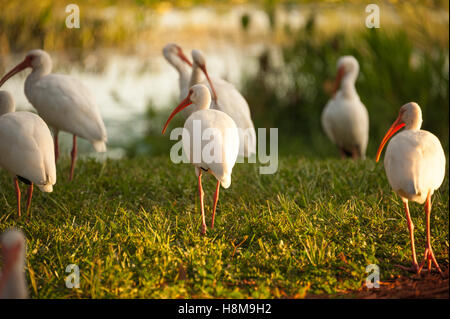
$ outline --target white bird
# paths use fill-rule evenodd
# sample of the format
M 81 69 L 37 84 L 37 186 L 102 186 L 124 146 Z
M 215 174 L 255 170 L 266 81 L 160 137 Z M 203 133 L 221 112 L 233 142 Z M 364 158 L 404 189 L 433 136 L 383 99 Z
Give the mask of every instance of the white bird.
M 33 191 L 33 184 L 35 184 L 44 192 L 52 192 L 53 186 L 56 182 L 56 170 L 55 165 L 53 140 L 49 129 L 45 122 L 37 115 L 30 112 L 14 112 L 15 108 L 14 102 L 12 97 L 7 91 L 0 91 L 0 166 L 13 175 L 16 190 L 18 215 L 21 216 L 20 203 L 20 191 L 18 179 L 29 185 L 27 205 L 27 213 L 28 215 Z
M 165 58 L 177 71 L 179 75 L 179 99 L 180 101 L 186 97 L 189 89 L 190 88 L 189 83 L 191 75 L 190 67 L 192 67 L 192 63 L 187 58 L 184 54 L 180 46 L 174 43 L 168 43 L 163 49 L 163 54 Z M 187 118 L 187 112 L 185 115 L 182 110 L 182 114 Z
M 186 97 L 171 114 L 165 124 L 162 134 L 163 134 L 172 118 L 179 112 L 192 104 L 196 111 L 189 116 L 185 123 L 182 138 L 183 149 L 189 160 L 195 167 L 195 171 L 198 178 L 199 191 L 202 219 L 202 224 L 201 233 L 206 234 L 206 228 L 203 200 L 204 194 L 201 181 L 202 171 L 212 174 L 217 180 L 216 191 L 214 197 L 214 204 L 211 228 L 214 228 L 214 219 L 219 193 L 220 184 L 225 188 L 229 187 L 231 183 L 231 174 L 237 158 L 239 150 L 239 141 L 238 130 L 235 123 L 232 118 L 225 113 L 214 109 L 210 109 L 211 97 L 208 88 L 203 85 L 199 84 L 191 87 Z
M 399 130 L 404 127 L 405 129 L 392 138 L 387 147 L 384 160 L 385 171 L 390 185 L 395 192 L 400 196 L 404 204 L 410 236 L 413 264 L 411 268 L 405 268 L 420 273 L 424 264 L 428 261 L 428 269 L 431 270 L 431 262 L 433 262 L 437 269 L 442 274 L 431 247 L 430 230 L 431 196 L 442 184 L 445 174 L 445 165 L 446 161 L 444 151 L 438 138 L 430 132 L 420 129 L 422 124 L 422 115 L 420 107 L 416 103 L 412 102 L 401 107 L 397 118 L 384 137 L 377 152 L 377 163 L 383 148 L 389 139 Z M 425 209 L 427 225 L 427 245 L 424 260 L 420 267 L 417 262 L 414 241 L 414 226 L 409 213 L 408 201 L 413 201 L 421 204 L 425 203 Z
M 219 110 L 229 115 L 234 121 L 238 127 L 240 144 L 239 151 L 239 156 L 249 157 L 256 153 L 256 132 L 251 117 L 249 106 L 246 100 L 232 84 L 220 78 L 213 77 L 209 77 L 206 66 L 206 62 L 202 53 L 198 50 L 192 50 L 193 65 L 190 82 L 190 86 L 197 84 L 203 84 L 210 88 L 211 93 L 213 100 L 211 107 L 213 109 Z M 189 112 L 195 112 L 194 107 Z M 206 75 L 206 81 L 204 78 Z
M 22 232 L 18 230 L 10 230 L 2 234 L 1 239 L 1 245 L 3 260 L 3 269 L 0 275 L 0 299 L 25 299 L 29 297 L 24 271 L 25 267 L 26 249 L 26 239 Z
M 338 146 L 342 157 L 349 157 L 365 159 L 365 154 L 367 146 L 369 133 L 369 118 L 367 110 L 361 101 L 356 91 L 355 84 L 359 70 L 359 65 L 357 60 L 352 56 L 344 56 L 339 59 L 337 64 L 338 70 L 334 88 L 333 98 L 329 100 L 322 113 L 321 119 L 323 128 L 326 134 L 331 141 Z
M 55 160 L 57 160 L 59 155 L 58 140 L 58 132 L 61 130 L 73 134 L 73 145 L 71 154 L 72 160 L 69 180 L 72 180 L 74 167 L 77 151 L 76 137 L 79 136 L 91 142 L 97 152 L 106 152 L 106 146 L 107 136 L 104 124 L 94 97 L 89 90 L 81 82 L 76 79 L 66 75 L 56 74 L 50 74 L 52 67 L 52 61 L 49 55 L 43 50 L 33 50 L 28 52 L 24 60 L 4 76 L 0 81 L 0 87 L 11 77 L 15 74 L 26 68 L 31 67 L 32 71 L 28 76 L 25 82 L 25 94 L 30 103 L 36 108 L 39 114 L 54 131 L 55 147 Z
M 172 43 L 168 43 L 163 50 L 163 54 L 167 61 L 178 71 L 179 75 L 180 101 L 187 95 L 188 88 L 196 84 L 203 84 L 210 88 L 213 99 L 212 109 L 216 109 L 224 112 L 232 117 L 239 129 L 240 148 L 239 155 L 248 157 L 256 153 L 256 132 L 252 121 L 249 107 L 246 101 L 235 87 L 230 83 L 219 78 L 212 77 L 212 81 L 209 76 L 206 67 L 206 63 L 202 53 L 198 50 L 192 50 L 192 56 L 194 60 L 194 66 L 185 55 L 179 45 Z M 188 118 L 197 109 L 193 108 L 189 108 L 181 111 L 184 118 Z M 191 74 L 186 65 L 193 67 Z

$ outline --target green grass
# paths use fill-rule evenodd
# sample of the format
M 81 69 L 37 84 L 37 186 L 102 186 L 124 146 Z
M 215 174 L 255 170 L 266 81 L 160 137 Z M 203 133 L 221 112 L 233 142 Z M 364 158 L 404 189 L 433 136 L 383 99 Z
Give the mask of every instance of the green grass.
M 221 191 L 214 231 L 209 229 L 214 183 L 212 176 L 205 175 L 204 182 L 208 231 L 206 236 L 201 235 L 196 179 L 192 165 L 171 163 L 168 156 L 105 161 L 101 164 L 88 158 L 77 162 L 75 182 L 68 183 L 69 159 L 63 158 L 58 167 L 58 181 L 52 194 L 36 191 L 33 199 L 32 218 L 17 220 L 12 179 L 4 172 L 0 172 L 0 232 L 12 227 L 22 228 L 26 234 L 28 247 L 26 274 L 32 298 L 245 298 L 302 297 L 306 294 L 336 293 L 361 287 L 366 278 L 365 267 L 374 263 L 380 266 L 382 281 L 401 273 L 394 264 L 410 265 L 409 237 L 401 201 L 390 189 L 382 165 L 370 160 L 357 162 L 334 159 L 315 160 L 293 157 L 282 157 L 276 175 L 259 176 L 256 164 L 236 164 L 231 187 Z M 448 266 L 449 192 L 448 177 L 433 198 L 432 223 L 433 247 L 440 266 Z M 423 207 L 412 203 L 411 212 L 416 228 L 416 247 L 420 260 L 425 248 L 425 221 Z M 65 288 L 66 266 L 70 264 L 78 264 L 81 274 L 80 290 Z

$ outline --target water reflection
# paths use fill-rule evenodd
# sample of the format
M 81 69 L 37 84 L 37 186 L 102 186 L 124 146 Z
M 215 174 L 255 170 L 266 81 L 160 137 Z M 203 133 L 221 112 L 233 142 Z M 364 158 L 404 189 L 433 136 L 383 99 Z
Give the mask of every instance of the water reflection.
M 79 67 L 75 67 L 68 71 L 55 68 L 54 72 L 67 73 L 79 79 L 92 90 L 96 98 L 108 132 L 108 157 L 119 157 L 124 155 L 124 151 L 120 147 L 143 133 L 145 129 L 145 113 L 150 100 L 156 109 L 171 107 L 170 103 L 178 96 L 178 74 L 164 59 L 161 54 L 154 53 L 146 58 L 116 54 L 109 55 L 107 65 L 101 73 L 88 73 Z M 234 83 L 239 87 L 243 66 L 246 72 L 256 68 L 255 58 L 251 56 L 243 56 L 240 49 L 229 47 L 221 52 L 204 52 L 208 58 L 208 65 L 211 74 L 219 75 Z M 29 72 L 24 72 L 19 76 L 13 77 L 2 88 L 13 93 L 18 109 L 35 111 L 24 95 L 24 81 Z M 61 132 L 61 145 L 63 153 L 69 151 L 71 144 L 71 139 L 69 135 Z M 94 151 L 87 141 L 80 141 L 80 153 L 93 155 Z M 56 67 L 64 62 L 56 59 L 55 63 Z M 188 55 L 191 48 L 186 48 Z

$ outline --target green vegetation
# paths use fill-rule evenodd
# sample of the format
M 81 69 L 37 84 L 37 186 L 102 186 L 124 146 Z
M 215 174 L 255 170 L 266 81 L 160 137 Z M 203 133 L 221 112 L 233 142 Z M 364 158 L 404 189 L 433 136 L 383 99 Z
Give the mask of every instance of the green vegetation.
M 447 153 L 449 144 L 448 126 L 449 116 L 449 87 L 448 43 L 441 45 L 428 36 L 425 29 L 417 29 L 416 40 L 410 38 L 404 30 L 364 29 L 352 34 L 339 32 L 329 37 L 322 37 L 316 27 L 315 17 L 311 16 L 305 27 L 298 32 L 292 34 L 293 42 L 281 47 L 284 62 L 278 66 L 273 65 L 269 49 L 259 57 L 259 72 L 254 76 L 247 76 L 242 92 L 252 109 L 252 116 L 257 127 L 279 127 L 280 151 L 286 154 L 298 154 L 322 157 L 337 156 L 338 151 L 326 137 L 321 126 L 321 114 L 327 102 L 331 97 L 330 86 L 336 75 L 336 64 L 339 57 L 345 55 L 354 55 L 360 63 L 360 73 L 355 86 L 362 101 L 368 109 L 370 122 L 369 142 L 367 156 L 374 156 L 381 140 L 389 127 L 395 119 L 401 106 L 407 102 L 414 101 L 420 105 L 423 113 L 423 128 L 437 135 Z
M 422 128 L 431 132 L 439 138 L 447 155 L 449 148 L 448 124 L 449 120 L 449 62 L 448 31 L 441 28 L 432 28 L 428 25 L 412 22 L 405 28 L 358 29 L 351 32 L 339 29 L 330 35 L 325 34 L 317 25 L 314 10 L 304 27 L 296 31 L 286 27 L 283 32 L 282 41 L 276 50 L 269 44 L 258 58 L 258 67 L 256 73 L 243 69 L 241 92 L 249 103 L 255 128 L 279 128 L 279 153 L 285 155 L 295 154 L 308 157 L 324 158 L 338 156 L 338 150 L 327 138 L 321 125 L 321 114 L 327 102 L 331 97 L 331 87 L 335 77 L 337 60 L 344 55 L 354 55 L 360 63 L 360 71 L 356 87 L 362 101 L 368 109 L 370 122 L 369 142 L 366 156 L 373 157 L 385 133 L 396 117 L 401 106 L 408 102 L 415 101 L 421 106 L 424 121 Z M 148 128 L 145 136 L 126 146 L 128 155 L 132 156 L 145 153 L 154 155 L 167 154 L 169 147 L 160 134 L 160 128 L 167 118 L 168 111 L 153 111 L 157 109 L 150 101 L 148 116 Z M 448 34 L 445 40 L 435 35 L 439 32 Z M 166 109 L 172 110 L 177 103 L 173 101 Z M 420 12 L 413 12 L 423 18 L 427 17 Z M 182 126 L 181 122 L 176 126 Z
M 288 156 L 281 159 L 276 175 L 259 175 L 256 164 L 237 164 L 233 173 L 233 182 L 230 188 L 221 192 L 214 230 L 208 229 L 206 237 L 199 234 L 200 216 L 194 170 L 189 164 L 173 165 L 167 155 L 158 158 L 137 157 L 133 159 L 111 160 L 101 163 L 88 159 L 77 162 L 75 181 L 67 182 L 69 158 L 63 158 L 58 167 L 58 181 L 52 194 L 36 192 L 33 199 L 32 217 L 19 220 L 16 215 L 14 190 L 10 176 L 0 172 L 1 203 L 0 232 L 12 227 L 21 227 L 26 234 L 28 246 L 26 274 L 32 298 L 111 298 L 224 297 L 235 298 L 258 297 L 265 298 L 302 297 L 306 294 L 335 293 L 360 288 L 366 278 L 365 267 L 374 263 L 381 267 L 381 281 L 401 273 L 394 264 L 410 265 L 409 237 L 401 201 L 391 191 L 385 176 L 383 166 L 372 161 L 313 160 Z M 448 266 L 449 190 L 448 176 L 441 188 L 433 197 L 432 224 L 431 230 L 435 255 L 443 268 Z M 416 228 L 416 244 L 418 256 L 422 257 L 425 245 L 425 220 L 423 207 L 411 203 L 411 212 Z M 78 264 L 81 274 L 81 289 L 65 288 L 66 266 L 70 264 Z M 210 222 L 214 182 L 212 176 L 205 176 L 204 183 L 208 226 Z

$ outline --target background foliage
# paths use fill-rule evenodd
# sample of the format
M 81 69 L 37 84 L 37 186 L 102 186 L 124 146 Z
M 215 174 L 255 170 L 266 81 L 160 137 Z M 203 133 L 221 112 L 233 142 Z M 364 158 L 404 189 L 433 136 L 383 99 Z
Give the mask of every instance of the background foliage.
M 252 115 L 257 127 L 278 127 L 279 131 L 281 151 L 288 153 L 297 152 L 309 155 L 326 156 L 338 151 L 330 151 L 330 143 L 323 132 L 320 121 L 320 115 L 330 96 L 330 80 L 334 80 L 337 59 L 343 55 L 354 55 L 360 63 L 360 73 L 356 83 L 356 87 L 362 101 L 368 109 L 370 121 L 370 139 L 368 149 L 368 155 L 374 155 L 383 136 L 396 117 L 400 106 L 413 100 L 421 106 L 424 120 L 423 129 L 429 130 L 438 136 L 448 153 L 448 141 L 449 99 L 448 90 L 449 80 L 448 57 L 448 47 L 430 46 L 425 49 L 419 48 L 407 35 L 403 30 L 385 31 L 381 29 L 365 29 L 353 35 L 340 33 L 325 39 L 318 39 L 315 27 L 315 19 L 312 15 L 304 28 L 292 35 L 293 42 L 282 47 L 283 65 L 276 67 L 270 63 L 270 50 L 259 58 L 260 67 L 257 75 L 246 79 L 243 92 L 252 109 Z

